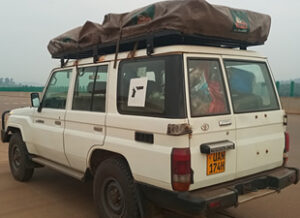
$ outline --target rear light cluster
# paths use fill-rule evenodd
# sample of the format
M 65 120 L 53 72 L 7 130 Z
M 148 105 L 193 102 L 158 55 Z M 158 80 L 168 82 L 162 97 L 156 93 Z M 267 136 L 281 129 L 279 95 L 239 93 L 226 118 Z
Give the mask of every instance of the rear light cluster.
M 178 191 L 184 192 L 189 190 L 189 187 L 191 183 L 191 158 L 190 149 L 188 148 L 175 148 L 172 150 L 171 161 L 171 168 L 172 184 L 173 190 Z
M 289 135 L 286 131 L 285 133 L 285 145 L 283 157 L 283 165 L 287 165 L 286 164 L 288 160 L 288 156 L 287 152 L 289 152 L 290 148 L 290 140 Z

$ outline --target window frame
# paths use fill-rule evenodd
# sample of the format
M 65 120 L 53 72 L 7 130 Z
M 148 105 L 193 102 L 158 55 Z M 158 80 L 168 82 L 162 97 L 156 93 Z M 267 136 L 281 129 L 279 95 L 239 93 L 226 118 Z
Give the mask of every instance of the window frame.
M 67 109 L 68 101 L 68 97 L 71 86 L 73 72 L 73 68 L 71 67 L 67 68 L 58 68 L 53 70 L 50 75 L 46 84 L 46 88 L 44 89 L 42 99 L 40 104 L 40 108 L 46 109 L 61 110 L 65 110 Z M 58 72 L 62 72 L 65 71 L 69 71 L 70 73 L 70 77 L 68 86 L 68 90 L 67 92 L 65 108 L 64 109 L 60 108 L 53 108 L 45 107 L 44 104 L 45 98 L 50 85 L 52 79 L 54 75 Z
M 109 63 L 104 63 L 106 64 L 101 63 L 103 64 L 93 65 L 85 65 L 77 66 L 76 69 L 76 76 L 75 76 L 73 92 L 72 94 L 71 111 L 89 112 L 98 113 L 106 113 L 107 99 L 107 92 L 109 69 Z M 94 82 L 93 87 L 93 92 L 91 93 L 91 97 L 90 106 L 89 110 L 83 110 L 73 109 L 74 98 L 76 90 L 76 85 L 78 77 L 79 77 L 80 69 L 92 68 L 95 67 L 96 69 L 96 75 L 93 81 Z M 102 66 L 106 67 L 106 72 L 107 76 L 106 85 L 105 102 L 105 106 L 104 111 L 97 111 L 91 109 L 93 109 L 94 93 L 95 86 L 95 82 L 97 79 L 98 71 L 99 67 L 103 67 Z
M 188 57 L 186 58 L 187 64 L 187 71 L 188 87 L 187 91 L 188 91 L 189 98 L 190 116 L 191 118 L 206 117 L 219 116 L 223 116 L 232 114 L 230 105 L 231 103 L 231 101 L 229 101 L 229 98 L 226 86 L 224 74 L 222 64 L 222 59 L 218 57 L 208 57 L 202 56 L 204 57 Z M 223 87 L 224 91 L 224 95 L 226 104 L 227 108 L 226 106 L 228 112 L 226 113 L 212 114 L 202 115 L 198 116 L 192 115 L 192 111 L 191 102 L 192 104 L 190 85 L 191 84 L 189 72 L 189 61 L 192 60 L 211 61 L 216 61 L 218 62 L 221 76 L 221 80 Z
M 176 54 L 161 55 L 155 56 L 147 56 L 130 59 L 124 59 L 119 62 L 117 73 L 117 81 L 116 100 L 115 102 L 118 113 L 122 115 L 144 116 L 149 117 L 167 118 L 170 119 L 184 119 L 188 117 L 187 109 L 186 105 L 187 105 L 185 90 L 184 61 L 184 56 L 181 52 L 180 54 L 176 53 Z M 168 114 L 166 105 L 167 99 L 167 88 L 166 90 L 167 85 L 165 85 L 165 109 L 164 113 L 157 113 L 141 112 L 137 112 L 125 111 L 120 108 L 118 101 L 120 91 L 120 87 L 122 70 L 123 65 L 129 63 L 143 62 L 149 60 L 166 60 L 166 58 L 175 57 L 177 56 L 181 61 L 178 65 L 182 68 L 178 70 L 177 74 L 181 74 L 181 79 L 182 79 L 181 84 L 182 96 L 182 104 L 181 109 L 179 105 L 178 108 L 178 112 L 179 114 L 174 113 Z M 165 79 L 167 82 L 166 75 L 166 68 L 165 71 Z M 179 71 L 181 70 L 181 73 Z
M 256 113 L 258 112 L 273 111 L 279 110 L 281 109 L 279 99 L 278 94 L 276 90 L 274 80 L 272 74 L 271 76 L 271 71 L 267 62 L 255 59 L 256 60 L 243 59 L 227 58 L 223 58 L 222 60 L 223 62 L 225 73 L 226 78 L 228 82 L 228 84 L 230 95 L 232 107 L 234 114 Z M 273 109 L 269 109 L 253 110 L 248 111 L 238 112 L 235 111 L 233 99 L 231 93 L 232 93 L 232 89 L 229 81 L 228 72 L 226 69 L 226 65 L 225 63 L 226 61 L 239 62 L 243 62 L 263 64 L 265 65 L 268 72 L 268 73 L 267 77 L 270 79 L 272 91 L 273 91 L 276 103 L 277 104 L 277 108 Z

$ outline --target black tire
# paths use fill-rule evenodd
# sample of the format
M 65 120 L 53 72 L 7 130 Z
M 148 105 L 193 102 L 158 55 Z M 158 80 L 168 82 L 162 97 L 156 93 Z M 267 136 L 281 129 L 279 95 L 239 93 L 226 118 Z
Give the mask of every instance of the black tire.
M 98 213 L 100 218 L 139 218 L 138 206 L 137 189 L 131 174 L 130 170 L 126 161 L 122 158 L 114 157 L 116 158 L 111 158 L 104 161 L 98 167 L 95 174 L 94 181 L 94 199 L 97 207 Z
M 21 135 L 18 133 L 14 133 L 11 138 L 9 144 L 9 162 L 11 173 L 16 180 L 19 181 L 24 182 L 28 181 L 32 178 L 34 170 L 33 166 L 32 168 L 32 163 L 28 156 L 28 152 L 26 146 L 26 145 L 22 139 Z

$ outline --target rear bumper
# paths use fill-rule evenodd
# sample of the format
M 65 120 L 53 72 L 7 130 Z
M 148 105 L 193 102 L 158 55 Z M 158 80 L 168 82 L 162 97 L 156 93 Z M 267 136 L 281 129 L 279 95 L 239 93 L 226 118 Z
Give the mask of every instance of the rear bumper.
M 278 191 L 292 184 L 296 184 L 299 180 L 299 170 L 295 168 L 280 167 L 276 169 L 241 179 L 240 179 L 214 186 L 183 193 L 165 190 L 155 187 L 143 184 L 139 185 L 145 197 L 161 207 L 167 209 L 183 214 L 192 215 L 198 215 L 208 209 L 216 209 L 234 206 L 238 206 L 239 202 L 244 202 L 255 198 L 260 197 L 273 192 L 271 190 Z M 252 195 L 248 199 L 246 195 Z

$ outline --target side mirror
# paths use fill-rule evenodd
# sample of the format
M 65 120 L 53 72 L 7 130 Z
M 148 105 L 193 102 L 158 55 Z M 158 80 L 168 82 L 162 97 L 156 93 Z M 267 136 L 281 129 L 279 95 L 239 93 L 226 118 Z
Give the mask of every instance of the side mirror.
M 40 104 L 39 93 L 31 93 L 31 106 L 37 108 L 41 105 Z

